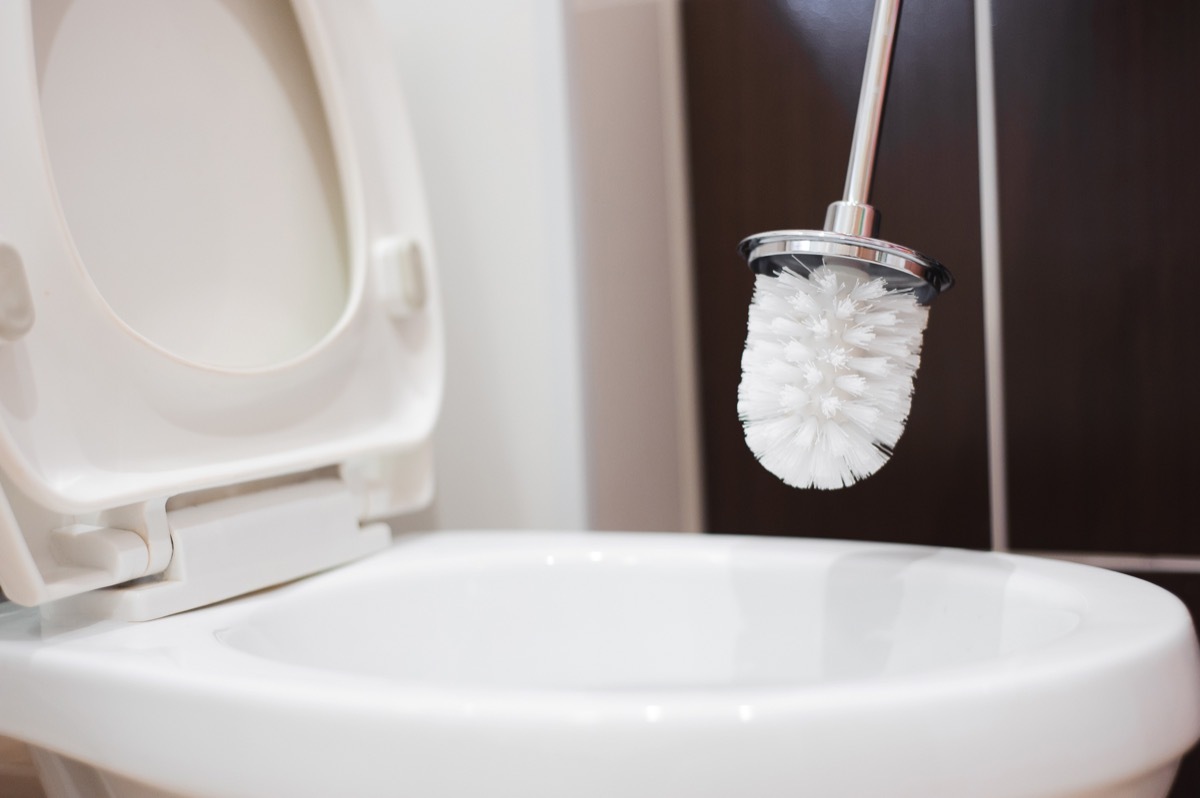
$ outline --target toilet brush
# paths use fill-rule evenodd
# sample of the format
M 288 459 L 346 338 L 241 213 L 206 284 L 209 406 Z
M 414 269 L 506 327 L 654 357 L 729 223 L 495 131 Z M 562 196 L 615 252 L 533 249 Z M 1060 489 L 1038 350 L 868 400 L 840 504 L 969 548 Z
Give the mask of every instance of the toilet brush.
M 756 276 L 737 403 L 748 446 L 763 466 L 791 487 L 827 489 L 845 487 L 876 472 L 889 459 L 907 421 L 930 301 L 954 282 L 943 265 L 912 250 L 876 239 L 876 211 L 867 204 L 900 0 L 876 0 L 844 197 L 829 206 L 824 231 L 768 231 L 743 240 L 739 247 Z

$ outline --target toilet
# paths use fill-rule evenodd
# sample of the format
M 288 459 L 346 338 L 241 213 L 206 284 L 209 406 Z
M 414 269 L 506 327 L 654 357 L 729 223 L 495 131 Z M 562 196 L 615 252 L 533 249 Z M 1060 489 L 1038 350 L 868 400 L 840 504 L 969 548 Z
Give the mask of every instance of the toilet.
M 0 588 L 11 604 L 38 608 L 42 626 L 156 620 L 360 560 L 390 546 L 390 529 L 377 521 L 427 506 L 433 489 L 429 440 L 441 400 L 443 348 L 435 259 L 417 159 L 390 55 L 368 3 L 342 0 L 182 0 L 166 4 L 151 0 L 21 0 L 0 5 L 0 174 L 0 556 Z M 3 733 L 33 741 L 6 708 Z
M 0 424 L 0 660 L 0 737 L 24 743 L 48 798 L 294 798 L 402 796 L 842 796 L 1163 798 L 1183 755 L 1200 734 L 1200 657 L 1187 609 L 1169 593 L 1123 575 L 1027 557 L 865 543 L 654 534 L 478 531 L 395 535 L 383 520 L 422 510 L 433 498 L 431 438 L 441 398 L 444 358 L 436 262 L 415 147 L 389 53 L 367 0 L 13 0 L 0 4 Z

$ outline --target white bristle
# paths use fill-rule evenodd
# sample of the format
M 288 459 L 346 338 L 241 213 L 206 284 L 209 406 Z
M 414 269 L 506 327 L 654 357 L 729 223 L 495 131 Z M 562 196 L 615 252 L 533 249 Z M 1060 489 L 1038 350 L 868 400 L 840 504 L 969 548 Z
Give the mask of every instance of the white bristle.
M 885 463 L 903 431 L 909 410 L 928 310 L 909 292 L 888 291 L 882 279 L 873 279 L 858 270 L 823 266 L 804 277 L 785 269 L 778 276 L 758 275 L 749 314 L 748 332 L 737 405 L 750 449 L 765 467 L 789 486 L 829 489 L 847 486 L 876 472 Z

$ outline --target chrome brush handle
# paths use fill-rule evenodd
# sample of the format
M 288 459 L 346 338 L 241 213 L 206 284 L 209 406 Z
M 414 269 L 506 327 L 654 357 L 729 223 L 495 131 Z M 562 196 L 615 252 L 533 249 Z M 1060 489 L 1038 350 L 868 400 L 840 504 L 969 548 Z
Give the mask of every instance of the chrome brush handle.
M 803 230 L 772 231 L 751 236 L 740 243 L 739 248 L 754 273 L 777 276 L 784 268 L 803 276 L 826 265 L 857 268 L 872 278 L 883 278 L 890 290 L 912 292 L 921 304 L 928 304 L 933 298 L 953 285 L 953 278 L 947 269 L 935 260 L 915 251 L 876 238 L 877 214 L 868 199 L 901 0 L 876 0 L 844 194 L 844 198 L 829 205 L 823 231 Z
M 875 237 L 877 224 L 876 213 L 868 201 L 885 99 L 892 52 L 900 10 L 901 0 L 877 0 L 874 10 L 845 186 L 842 200 L 831 204 L 828 209 L 824 229 L 831 232 L 868 237 Z

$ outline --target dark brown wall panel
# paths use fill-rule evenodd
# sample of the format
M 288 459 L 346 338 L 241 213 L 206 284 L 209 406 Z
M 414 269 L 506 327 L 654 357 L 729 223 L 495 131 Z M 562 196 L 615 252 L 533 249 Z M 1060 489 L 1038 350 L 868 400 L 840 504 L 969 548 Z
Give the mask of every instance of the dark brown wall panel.
M 1200 446 L 1200 357 L 1192 341 L 1197 231 L 1200 227 L 1200 5 L 1188 0 L 1163 0 L 1152 3 L 1024 0 L 996 3 L 996 47 L 1002 207 L 1012 538 L 1017 547 L 1168 553 L 1200 553 L 1193 504 L 1200 473 L 1196 453 Z
M 870 21 L 871 2 L 804 3 L 781 0 L 689 0 L 683 4 L 708 527 L 715 532 L 844 537 L 986 547 L 988 522 L 978 225 L 978 199 L 971 3 L 965 1 L 907 0 L 902 14 L 872 198 L 882 215 L 881 237 L 924 251 L 951 266 L 959 285 L 933 305 L 911 419 L 893 458 L 878 474 L 848 489 L 828 492 L 789 489 L 758 465 L 746 447 L 735 407 L 752 277 L 734 250 L 741 237 L 773 228 L 820 228 L 827 204 L 841 196 Z

